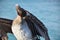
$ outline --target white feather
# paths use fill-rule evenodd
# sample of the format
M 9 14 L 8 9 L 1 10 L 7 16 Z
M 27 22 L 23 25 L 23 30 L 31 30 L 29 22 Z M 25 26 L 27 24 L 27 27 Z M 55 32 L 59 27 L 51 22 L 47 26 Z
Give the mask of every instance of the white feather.
M 12 23 L 12 31 L 15 36 L 17 39 L 18 40 L 32 40 L 32 35 L 30 29 L 29 29 L 27 24 L 25 20 L 24 19 L 22 24 L 17 24 L 13 25 Z

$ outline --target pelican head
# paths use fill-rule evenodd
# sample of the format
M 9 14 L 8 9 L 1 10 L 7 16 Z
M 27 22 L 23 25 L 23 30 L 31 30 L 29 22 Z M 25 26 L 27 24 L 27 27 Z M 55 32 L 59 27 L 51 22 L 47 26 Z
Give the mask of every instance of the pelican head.
M 16 9 L 19 16 L 24 17 L 26 16 L 26 11 L 17 4 L 16 5 Z

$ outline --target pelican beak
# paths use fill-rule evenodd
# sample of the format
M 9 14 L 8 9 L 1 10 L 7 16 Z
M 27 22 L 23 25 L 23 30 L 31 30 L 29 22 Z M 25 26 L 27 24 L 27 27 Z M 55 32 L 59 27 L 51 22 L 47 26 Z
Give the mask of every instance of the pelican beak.
M 21 16 L 22 16 L 22 13 L 21 8 L 17 3 L 16 5 L 16 10 L 18 15 Z
M 26 11 L 17 4 L 16 5 L 17 14 L 22 17 L 25 17 L 26 15 Z

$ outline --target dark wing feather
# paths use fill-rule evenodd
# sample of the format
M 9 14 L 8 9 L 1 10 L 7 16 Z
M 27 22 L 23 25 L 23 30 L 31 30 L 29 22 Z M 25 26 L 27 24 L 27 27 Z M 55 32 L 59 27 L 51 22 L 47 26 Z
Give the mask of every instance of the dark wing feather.
M 13 20 L 2 18 L 0 18 L 0 29 L 4 30 L 7 34 L 9 32 L 12 33 L 11 28 L 12 22 Z
M 44 24 L 33 15 L 30 13 L 29 12 L 30 16 L 29 14 L 28 18 L 35 26 L 33 27 L 37 29 L 34 30 L 37 30 L 38 34 L 44 37 L 45 39 L 46 40 L 50 40 L 50 38 L 49 38 L 47 29 Z
M 32 14 L 29 12 L 30 16 L 29 17 L 33 20 L 35 24 L 37 24 L 39 27 L 40 29 L 41 27 L 42 31 L 48 31 L 44 24 L 36 17 Z
M 35 27 L 33 26 L 35 26 L 31 19 L 27 16 L 25 19 L 28 25 L 28 26 L 30 29 L 32 33 L 32 35 L 33 37 L 37 35 L 38 33 Z

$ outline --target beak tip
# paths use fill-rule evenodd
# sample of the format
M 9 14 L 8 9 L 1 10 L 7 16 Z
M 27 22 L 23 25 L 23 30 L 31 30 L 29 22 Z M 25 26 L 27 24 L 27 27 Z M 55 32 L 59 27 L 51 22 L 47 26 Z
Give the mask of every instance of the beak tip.
M 19 6 L 17 3 L 16 6 Z

